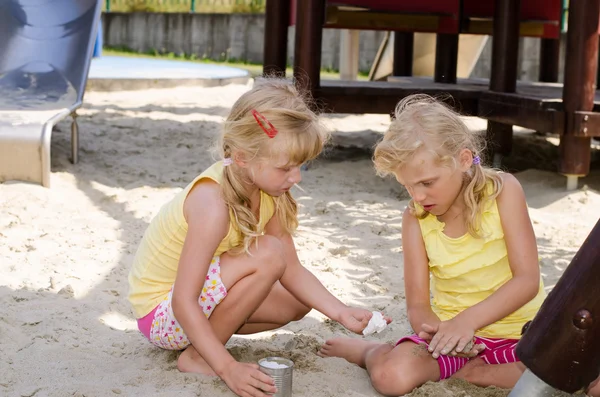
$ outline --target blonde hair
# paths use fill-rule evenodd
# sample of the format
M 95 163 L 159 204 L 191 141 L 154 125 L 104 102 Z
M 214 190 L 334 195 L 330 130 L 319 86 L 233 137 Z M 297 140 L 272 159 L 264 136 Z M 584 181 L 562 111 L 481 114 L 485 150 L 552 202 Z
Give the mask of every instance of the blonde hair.
M 311 110 L 309 96 L 301 94 L 288 80 L 273 78 L 265 78 L 256 80 L 254 87 L 239 98 L 233 106 L 225 122 L 217 147 L 217 153 L 222 158 L 231 158 L 234 152 L 243 153 L 245 158 L 251 161 L 260 160 L 271 160 L 282 153 L 289 157 L 288 165 L 296 166 L 316 158 L 322 150 L 328 138 L 328 134 L 322 125 L 316 113 Z M 246 193 L 244 176 L 235 164 L 224 167 L 223 178 L 221 185 L 223 198 L 235 218 L 237 226 L 243 237 L 243 251 L 248 252 L 249 247 L 260 234 L 258 230 L 258 220 L 251 210 L 250 198 Z M 280 196 L 273 198 L 275 203 L 275 215 L 279 217 L 285 231 L 292 234 L 298 227 L 296 202 L 289 191 Z M 253 114 L 254 109 L 268 120 L 278 131 L 276 137 L 270 138 L 258 123 Z M 239 249 L 233 251 L 243 252 Z
M 406 97 L 398 103 L 394 112 L 395 116 L 383 139 L 376 146 L 373 159 L 378 175 L 383 176 L 394 174 L 419 150 L 423 148 L 432 151 L 437 157 L 438 163 L 446 166 L 457 167 L 459 154 L 464 149 L 470 150 L 474 156 L 482 156 L 484 141 L 469 130 L 456 112 L 440 101 L 426 95 L 417 94 Z M 497 170 L 483 166 L 481 159 L 480 164 L 473 163 L 472 167 L 465 173 L 464 200 L 467 209 L 463 217 L 469 233 L 476 238 L 482 237 L 481 228 L 481 216 L 486 205 L 497 197 L 502 188 L 502 181 Z M 417 212 L 413 200 L 408 203 L 412 213 L 421 220 L 429 214 L 425 211 Z M 487 191 L 489 181 L 493 188 L 491 192 Z

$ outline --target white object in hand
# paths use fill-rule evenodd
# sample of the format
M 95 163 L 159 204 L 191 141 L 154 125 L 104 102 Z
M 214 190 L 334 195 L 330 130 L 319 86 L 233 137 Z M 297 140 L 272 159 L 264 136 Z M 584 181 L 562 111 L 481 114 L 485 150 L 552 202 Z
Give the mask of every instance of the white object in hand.
M 387 322 L 383 316 L 380 312 L 373 312 L 373 315 L 368 324 L 363 331 L 363 335 L 368 335 L 372 334 L 376 332 L 379 333 L 383 331 L 387 327 Z
M 287 365 L 278 363 L 274 361 L 263 361 L 262 363 L 261 361 L 261 366 L 271 369 L 277 369 L 288 368 L 288 366 Z

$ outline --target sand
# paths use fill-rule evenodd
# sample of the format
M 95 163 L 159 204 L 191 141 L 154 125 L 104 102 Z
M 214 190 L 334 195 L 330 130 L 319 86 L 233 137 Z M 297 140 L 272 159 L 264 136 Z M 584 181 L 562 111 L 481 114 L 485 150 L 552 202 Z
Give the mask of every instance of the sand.
M 180 373 L 176 368 L 177 354 L 152 347 L 139 333 L 126 298 L 128 270 L 140 238 L 153 215 L 170 198 L 214 160 L 207 151 L 218 132 L 220 124 L 233 102 L 248 86 L 234 85 L 218 88 L 183 88 L 126 92 L 88 92 L 79 119 L 81 134 L 80 164 L 72 165 L 68 160 L 70 148 L 69 122 L 60 123 L 52 139 L 52 189 L 23 183 L 0 183 L 0 386 L 1 396 L 172 396 L 232 396 L 222 381 L 204 376 Z M 366 148 L 372 144 L 390 120 L 382 115 L 330 115 L 326 120 L 335 131 L 334 143 L 342 145 L 311 165 L 296 195 L 301 207 L 301 225 L 297 238 L 300 260 L 338 297 L 349 304 L 383 312 L 395 319 L 385 331 L 365 338 L 391 342 L 410 331 L 405 311 L 400 240 L 402 212 L 407 203 L 405 194 L 395 182 L 376 177 Z M 596 172 L 582 181 L 586 188 L 570 193 L 564 191 L 565 180 L 551 171 L 553 140 L 530 135 L 527 139 L 536 156 L 517 150 L 530 163 L 509 159 L 506 164 L 542 167 L 516 173 L 525 189 L 539 246 L 544 280 L 550 291 L 600 215 L 600 177 Z M 233 337 L 227 347 L 238 360 L 253 362 L 272 354 L 294 360 L 294 396 L 377 396 L 364 370 L 339 359 L 323 359 L 314 354 L 326 338 L 350 334 L 339 325 L 313 311 L 304 319 L 275 331 L 247 337 Z M 479 388 L 459 382 L 428 383 L 410 396 L 472 396 L 507 395 L 507 391 Z

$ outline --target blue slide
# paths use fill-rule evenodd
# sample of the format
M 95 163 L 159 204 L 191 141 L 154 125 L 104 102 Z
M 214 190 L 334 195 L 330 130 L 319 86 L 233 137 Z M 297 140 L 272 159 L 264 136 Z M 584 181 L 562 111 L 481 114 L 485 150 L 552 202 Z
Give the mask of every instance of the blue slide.
M 0 182 L 7 180 L 18 180 L 39 183 L 45 186 L 50 185 L 50 140 L 53 127 L 64 118 L 73 115 L 72 134 L 72 161 L 77 163 L 78 151 L 78 129 L 75 120 L 75 112 L 82 104 L 89 69 L 93 53 L 101 12 L 101 0 L 0 0 Z

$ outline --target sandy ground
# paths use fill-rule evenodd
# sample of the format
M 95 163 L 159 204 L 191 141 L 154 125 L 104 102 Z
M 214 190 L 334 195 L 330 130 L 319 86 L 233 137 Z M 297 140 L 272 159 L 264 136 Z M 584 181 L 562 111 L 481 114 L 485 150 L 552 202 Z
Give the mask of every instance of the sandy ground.
M 229 107 L 248 86 L 233 85 L 219 88 L 185 88 L 108 93 L 88 92 L 80 118 L 81 142 L 80 164 L 72 165 L 68 160 L 70 141 L 68 121 L 60 124 L 52 139 L 52 189 L 21 183 L 0 183 L 0 396 L 172 396 L 232 396 L 221 380 L 181 373 L 176 369 L 176 354 L 154 348 L 139 334 L 126 298 L 128 271 L 138 243 L 149 221 L 162 205 L 214 160 L 207 152 Z M 390 342 L 409 332 L 405 309 L 400 242 L 402 212 L 408 201 L 396 183 L 375 177 L 368 153 L 361 149 L 337 149 L 313 164 L 304 175 L 303 191 L 295 191 L 301 207 L 301 225 L 297 240 L 301 260 L 337 297 L 350 304 L 383 311 L 395 319 L 386 331 L 372 338 Z M 565 180 L 553 172 L 551 155 L 557 149 L 547 140 L 539 138 L 525 148 L 517 147 L 515 158 L 507 159 L 510 167 L 537 167 L 516 174 L 525 188 L 538 241 L 545 284 L 550 290 L 600 216 L 600 177 L 596 172 L 581 181 L 585 188 L 568 194 L 564 190 Z M 338 359 L 321 359 L 314 352 L 326 338 L 349 334 L 341 327 L 314 311 L 305 318 L 282 329 L 249 337 L 234 337 L 228 345 L 235 357 L 248 362 L 274 353 L 295 360 L 294 396 L 377 396 L 364 370 Z M 335 142 L 348 146 L 368 146 L 387 125 L 388 117 L 377 115 L 331 115 L 327 121 L 336 132 Z M 428 383 L 410 396 L 505 396 L 508 391 L 478 388 L 459 382 Z

